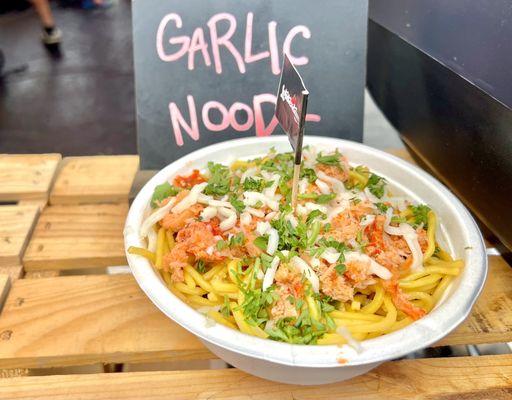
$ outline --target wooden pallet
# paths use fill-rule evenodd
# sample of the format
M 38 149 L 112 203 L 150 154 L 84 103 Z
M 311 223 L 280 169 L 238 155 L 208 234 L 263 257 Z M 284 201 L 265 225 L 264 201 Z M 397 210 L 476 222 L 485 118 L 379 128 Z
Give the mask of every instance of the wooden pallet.
M 138 166 L 137 156 L 77 157 L 61 159 L 59 155 L 17 156 L 0 156 L 0 200 L 12 203 L 0 206 L 0 370 L 0 399 L 109 399 L 228 398 L 375 399 L 385 396 L 391 399 L 414 398 L 435 399 L 512 398 L 512 355 L 418 359 L 391 361 L 363 376 L 342 383 L 317 387 L 305 387 L 277 384 L 253 377 L 235 369 L 207 369 L 212 365 L 223 366 L 196 338 L 164 316 L 145 296 L 129 274 L 105 274 L 105 266 L 126 265 L 122 240 L 122 231 L 132 185 Z M 512 270 L 501 256 L 489 256 L 490 272 L 484 291 L 467 321 L 435 346 L 512 342 Z

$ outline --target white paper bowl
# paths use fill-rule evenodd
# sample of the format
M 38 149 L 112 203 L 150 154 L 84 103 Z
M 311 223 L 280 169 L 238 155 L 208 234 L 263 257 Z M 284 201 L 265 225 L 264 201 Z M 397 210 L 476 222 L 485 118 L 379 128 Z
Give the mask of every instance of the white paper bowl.
M 439 305 L 423 318 L 403 329 L 384 336 L 362 342 L 362 351 L 358 353 L 348 346 L 316 346 L 294 345 L 252 337 L 219 324 L 208 326 L 205 317 L 181 301 L 168 290 L 159 275 L 144 258 L 125 253 L 133 274 L 142 289 L 155 305 L 170 318 L 201 339 L 210 350 L 225 361 L 249 373 L 271 380 L 287 383 L 309 385 L 341 381 L 365 373 L 384 361 L 397 358 L 435 343 L 452 331 L 467 317 L 483 286 L 487 271 L 487 261 L 483 239 L 473 218 L 457 198 L 444 186 L 422 170 L 396 157 L 358 143 L 331 138 L 310 136 L 305 139 L 305 144 L 312 144 L 321 149 L 333 150 L 338 147 L 352 164 L 363 164 L 387 179 L 395 195 L 403 194 L 412 199 L 430 205 L 436 212 L 440 220 L 438 238 L 453 257 L 465 259 L 465 268 L 448 289 Z M 238 158 L 251 158 L 264 154 L 273 146 L 279 152 L 290 151 L 290 146 L 285 135 L 265 138 L 247 138 L 225 142 L 203 148 L 188 155 L 165 167 L 146 184 L 135 199 L 130 209 L 125 226 L 125 249 L 131 246 L 144 246 L 138 231 L 149 204 L 155 186 L 178 174 L 183 174 L 194 168 L 203 169 L 208 161 L 221 162 L 227 164 Z M 346 364 L 339 364 L 339 358 L 347 359 Z

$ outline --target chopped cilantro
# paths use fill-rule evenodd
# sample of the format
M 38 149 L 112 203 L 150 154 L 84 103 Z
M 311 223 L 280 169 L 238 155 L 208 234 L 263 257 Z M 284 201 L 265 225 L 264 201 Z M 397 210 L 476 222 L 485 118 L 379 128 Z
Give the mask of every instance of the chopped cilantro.
M 306 219 L 306 224 L 310 224 L 315 218 L 319 217 L 323 219 L 327 218 L 326 217 L 326 214 L 323 213 L 319 210 L 312 210 L 308 215 Z
M 385 179 L 375 174 L 371 174 L 368 180 L 367 187 L 371 193 L 379 199 L 383 197 L 386 182 Z
M 268 235 L 263 235 L 265 236 L 260 236 L 255 239 L 253 243 L 254 243 L 254 245 L 261 249 L 261 250 L 266 251 L 268 244 Z
M 227 242 L 223 240 L 218 240 L 216 244 L 216 247 L 218 251 L 221 251 L 228 247 L 228 243 Z
M 336 196 L 336 194 L 332 193 L 330 194 L 323 194 L 317 197 L 316 202 L 319 204 L 325 204 L 329 202 L 335 198 Z
M 260 192 L 264 189 L 268 187 L 272 186 L 273 182 L 271 181 L 267 181 L 263 179 L 256 179 L 252 177 L 247 177 L 244 181 L 242 186 L 245 191 L 255 191 Z
M 316 181 L 317 177 L 316 172 L 311 168 L 303 168 L 301 171 L 300 178 L 306 178 L 309 183 L 312 183 Z
M 211 175 L 208 181 L 208 183 L 203 192 L 208 195 L 215 195 L 222 196 L 228 193 L 230 189 L 230 171 L 228 167 L 221 164 L 214 163 L 212 162 L 208 162 L 208 168 Z
M 389 207 L 385 203 L 379 202 L 380 203 L 375 203 L 376 207 L 383 213 L 387 213 L 386 212 Z
M 199 260 L 196 265 L 196 269 L 198 272 L 202 274 L 206 272 L 206 268 L 205 263 L 203 260 Z
M 337 152 L 333 154 L 328 155 L 324 155 L 320 152 L 315 160 L 319 163 L 327 165 L 339 166 L 340 162 L 339 158 L 340 154 Z
M 245 209 L 245 205 L 242 200 L 238 199 L 236 195 L 232 194 L 229 198 L 229 201 L 233 206 L 237 212 L 241 213 Z
M 158 205 L 157 203 L 171 196 L 175 196 L 179 193 L 180 189 L 171 185 L 168 181 L 164 183 L 156 186 L 151 199 L 151 207 L 155 209 Z
M 340 275 L 344 274 L 346 270 L 346 265 L 342 263 L 340 263 L 335 266 L 335 271 Z
M 224 295 L 224 303 L 220 311 L 223 316 L 227 318 L 230 316 L 231 309 L 230 308 L 229 299 L 227 295 Z
M 423 224 L 424 228 L 428 228 L 428 214 L 431 210 L 428 206 L 424 205 L 420 205 L 416 206 L 411 205 L 408 207 L 412 212 L 414 220 L 413 226 L 416 228 L 417 227 L 421 224 Z

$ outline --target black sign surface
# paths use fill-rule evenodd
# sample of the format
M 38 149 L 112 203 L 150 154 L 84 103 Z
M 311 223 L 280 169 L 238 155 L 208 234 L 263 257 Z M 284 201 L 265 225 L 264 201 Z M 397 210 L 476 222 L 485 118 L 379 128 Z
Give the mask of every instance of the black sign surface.
M 308 135 L 324 135 L 362 141 L 362 131 L 367 19 L 367 0 L 326 0 L 319 2 L 300 0 L 133 0 L 134 61 L 135 66 L 138 140 L 142 168 L 159 168 L 192 151 L 213 143 L 248 136 L 264 136 L 283 133 L 274 115 L 276 99 L 275 90 L 281 70 L 283 52 L 288 53 L 293 64 L 299 67 L 310 92 L 306 129 Z
M 308 92 L 301 77 L 296 69 L 291 62 L 288 56 L 284 54 L 284 58 L 281 76 L 278 89 L 275 112 L 275 116 L 286 134 L 288 135 L 290 142 L 299 159 L 297 163 L 299 164 L 304 131 L 305 118 L 307 110 Z

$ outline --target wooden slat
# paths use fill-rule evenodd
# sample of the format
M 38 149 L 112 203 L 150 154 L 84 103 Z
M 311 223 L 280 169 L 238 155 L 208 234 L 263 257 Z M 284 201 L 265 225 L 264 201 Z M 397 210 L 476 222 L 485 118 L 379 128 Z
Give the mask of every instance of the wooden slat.
M 63 160 L 50 196 L 50 204 L 78 204 L 128 201 L 130 189 L 139 165 L 139 160 L 138 156 L 125 155 L 127 156 L 102 156 L 80 157 L 68 157 Z
M 485 287 L 470 316 L 464 323 L 447 337 L 440 341 L 437 345 L 477 344 L 505 342 L 512 341 L 512 269 L 501 256 L 489 256 L 489 271 Z
M 37 207 L 33 206 L 8 205 L 0 206 L 0 266 L 10 266 L 20 264 L 24 252 L 31 232 L 35 224 L 37 216 L 39 212 Z
M 11 266 L 4 266 L 0 267 L 0 275 L 8 275 L 10 279 L 11 282 L 21 278 L 23 275 L 23 266 L 21 265 L 13 265 Z
M 94 362 L 123 362 L 165 359 L 208 359 L 212 356 L 195 337 L 176 325 L 158 311 L 140 290 L 130 275 L 104 276 L 75 276 L 34 280 L 20 280 L 14 283 L 4 310 L 0 317 L 0 332 L 7 331 L 13 332 L 9 341 L 0 341 L 0 368 L 72 365 Z M 471 344 L 512 341 L 512 326 L 510 310 L 512 306 L 512 272 L 498 256 L 490 257 L 490 279 L 484 292 L 475 308 L 475 315 L 439 344 Z M 22 307 L 18 305 L 19 299 L 23 299 Z
M 386 363 L 364 375 L 340 383 L 318 386 L 285 385 L 260 379 L 235 369 L 200 371 L 168 371 L 35 377 L 23 377 L 0 380 L 0 398 L 13 400 L 36 398 L 40 400 L 90 399 L 101 400 L 120 398 L 125 400 L 202 399 L 292 399 L 312 400 L 333 399 L 369 400 L 384 399 L 454 399 L 508 399 L 512 397 L 512 355 L 467 357 L 432 359 L 406 360 Z
M 122 232 L 128 208 L 128 204 L 96 204 L 98 205 L 49 206 L 42 212 L 27 249 L 23 262 L 26 271 L 37 270 L 91 268 L 126 264 Z
M 130 275 L 91 275 L 36 279 L 24 279 L 14 282 L 0 317 L 0 343 L 0 368 L 37 367 L 47 367 L 84 364 L 98 362 L 128 362 L 166 360 L 208 359 L 213 357 L 197 339 L 163 315 L 144 295 Z
M 13 201 L 33 199 L 46 199 L 57 167 L 61 159 L 61 154 L 21 155 L 12 155 L 0 154 L 0 201 Z

